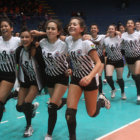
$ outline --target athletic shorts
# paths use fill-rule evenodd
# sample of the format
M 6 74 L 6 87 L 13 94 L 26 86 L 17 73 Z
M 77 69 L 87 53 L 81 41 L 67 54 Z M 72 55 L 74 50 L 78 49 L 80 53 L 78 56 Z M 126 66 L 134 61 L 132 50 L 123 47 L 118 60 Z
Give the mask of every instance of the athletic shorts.
M 69 81 L 69 77 L 64 74 L 60 74 L 62 75 L 55 76 L 51 76 L 47 75 L 46 82 L 46 86 L 49 88 L 54 88 L 55 84 L 61 84 L 67 86 L 68 86 Z
M 127 64 L 136 64 L 134 63 L 138 60 L 140 60 L 140 56 L 136 57 L 126 57 L 126 60 Z
M 96 78 L 94 77 L 89 85 L 85 86 L 85 87 L 80 85 L 79 83 L 81 79 L 82 78 L 78 78 L 74 76 L 73 77 L 72 75 L 70 84 L 79 85 L 77 86 L 81 87 L 82 90 L 86 91 L 90 91 L 98 89 L 98 85 L 100 84 L 98 84 L 99 82 L 98 78 Z
M 25 88 L 31 88 L 29 87 L 33 85 L 37 86 L 37 82 L 35 81 L 28 81 L 24 82 L 20 82 L 20 87 Z
M 102 56 L 98 57 L 100 58 L 101 63 L 105 64 L 105 60 L 104 56 Z
M 124 63 L 123 59 L 116 61 L 112 61 L 112 60 L 107 58 L 107 62 L 106 65 L 112 65 L 116 68 L 119 68 L 124 67 Z
M 0 82 L 4 80 L 10 82 L 11 83 L 15 83 L 15 79 L 16 79 L 15 73 L 13 73 L 11 74 L 12 73 L 8 74 L 9 73 L 0 72 Z

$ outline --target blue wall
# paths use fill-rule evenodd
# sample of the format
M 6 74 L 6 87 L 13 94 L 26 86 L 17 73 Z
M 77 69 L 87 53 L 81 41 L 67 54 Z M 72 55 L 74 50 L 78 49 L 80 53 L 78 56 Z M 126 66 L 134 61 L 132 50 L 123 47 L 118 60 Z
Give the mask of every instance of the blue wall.
M 106 30 L 108 25 L 114 23 L 118 23 L 120 20 L 124 25 L 128 19 L 134 19 L 134 21 L 140 19 L 140 1 L 138 0 L 129 0 L 129 4 L 128 5 L 125 9 L 121 9 L 121 1 L 117 0 L 82 0 L 51 0 L 47 3 L 52 6 L 57 15 L 64 24 L 66 24 L 68 23 L 71 16 L 71 13 L 74 11 L 81 11 L 85 14 L 84 15 L 87 25 L 88 26 L 93 23 L 97 23 L 99 25 L 100 29 L 100 30 L 103 34 Z

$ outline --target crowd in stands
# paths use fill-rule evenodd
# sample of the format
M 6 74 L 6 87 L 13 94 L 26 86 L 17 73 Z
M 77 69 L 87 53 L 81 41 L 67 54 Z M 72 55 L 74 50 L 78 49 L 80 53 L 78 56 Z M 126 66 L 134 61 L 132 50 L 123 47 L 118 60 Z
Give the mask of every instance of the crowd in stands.
M 20 0 L 16 0 L 12 1 L 4 0 L 5 1 L 0 1 L 0 18 L 3 17 L 9 17 L 14 24 L 23 24 L 20 26 L 22 26 L 26 25 L 28 21 L 34 22 L 33 19 L 35 18 L 38 22 L 36 26 L 38 26 L 38 23 L 45 20 L 45 21 L 51 18 L 48 14 L 46 9 L 44 7 L 42 3 L 40 2 L 42 1 L 36 0 L 23 0 L 25 1 Z M 33 24 L 32 22 L 31 24 Z

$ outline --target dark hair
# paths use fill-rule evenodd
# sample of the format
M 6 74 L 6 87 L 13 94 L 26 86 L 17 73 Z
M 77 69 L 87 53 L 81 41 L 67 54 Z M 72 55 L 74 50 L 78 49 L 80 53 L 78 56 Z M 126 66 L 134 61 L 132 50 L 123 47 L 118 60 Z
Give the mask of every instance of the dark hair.
M 116 29 L 114 30 L 117 30 L 117 28 L 115 24 L 111 24 L 107 27 L 110 28 L 108 27 L 112 26 Z
M 9 18 L 2 18 L 0 21 L 0 27 L 2 22 L 6 22 L 10 25 L 11 29 L 13 27 L 13 23 L 11 22 Z
M 126 23 L 127 25 L 128 21 L 132 21 L 134 24 L 135 26 L 135 24 L 134 20 L 130 19 L 129 20 L 128 19 Z
M 48 20 L 45 24 L 45 30 L 47 28 L 48 24 L 52 22 L 56 24 L 57 26 L 57 28 L 60 33 L 61 34 L 63 30 L 62 26 L 62 22 L 60 20 L 56 19 L 52 19 Z M 61 35 L 56 36 L 59 37 Z
M 99 29 L 98 25 L 95 23 L 94 23 L 90 25 L 90 29 L 92 26 L 95 26 Z
M 27 26 L 23 26 L 20 32 L 20 36 L 21 34 L 22 33 L 26 31 L 30 33 L 30 31 Z
M 85 30 L 81 33 L 83 36 L 83 33 L 84 35 L 87 30 L 85 22 L 83 18 L 79 17 L 75 16 L 77 17 L 72 17 L 70 20 L 70 21 L 74 19 L 77 19 L 79 21 L 80 27 L 81 27 Z
M 118 24 L 117 27 L 118 32 L 119 31 L 121 26 L 124 26 L 122 27 L 127 28 L 122 24 Z
M 29 58 L 31 58 L 31 56 L 34 56 L 36 52 L 35 42 L 34 41 L 32 42 L 31 43 L 29 47 Z M 20 33 L 20 37 L 22 33 L 25 32 L 29 32 L 30 35 L 33 36 L 30 34 L 30 30 L 25 26 L 21 29 Z

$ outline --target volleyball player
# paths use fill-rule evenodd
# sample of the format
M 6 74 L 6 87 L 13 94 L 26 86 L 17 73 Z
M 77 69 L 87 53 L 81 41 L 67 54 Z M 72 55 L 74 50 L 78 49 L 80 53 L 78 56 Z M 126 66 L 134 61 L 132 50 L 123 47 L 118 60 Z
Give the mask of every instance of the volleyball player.
M 140 34 L 140 21 L 136 21 L 135 24 L 135 25 L 136 30 L 134 30 Z
M 125 32 L 126 32 L 126 28 L 123 24 L 119 24 L 118 27 L 118 31 L 122 33 L 121 34 Z M 124 64 L 126 64 L 125 55 L 125 53 L 123 49 L 121 49 L 122 54 L 123 56 Z M 128 71 L 127 78 L 129 78 L 131 74 L 129 68 Z
M 126 98 L 126 97 L 124 89 L 123 71 L 124 65 L 123 59 L 121 51 L 121 41 L 122 41 L 120 37 L 120 32 L 116 31 L 116 26 L 114 25 L 109 25 L 108 30 L 108 37 L 105 38 L 103 42 L 103 44 L 104 44 L 107 55 L 106 73 L 106 75 L 107 81 L 111 88 L 112 89 L 111 94 L 111 98 L 114 98 L 115 96 L 116 89 L 115 88 L 113 78 L 112 79 L 114 69 L 116 69 L 117 75 L 117 80 L 119 85 L 121 89 L 121 96 L 123 97 L 121 97 L 124 101 Z
M 137 103 L 140 104 L 140 34 L 136 32 L 135 31 L 135 25 L 133 20 L 128 20 L 126 24 L 126 26 L 127 32 L 123 33 L 122 36 L 123 41 L 122 42 L 122 46 L 125 52 L 125 55 L 126 61 L 128 65 L 130 72 L 131 70 L 133 80 L 134 80 L 136 85 L 137 91 Z
M 40 45 L 42 49 L 42 52 L 46 67 L 45 71 L 47 76 L 47 80 L 46 78 L 47 83 L 46 84 L 48 88 L 48 92 L 50 96 L 50 101 L 48 105 L 48 111 L 49 115 L 48 122 L 48 130 L 45 140 L 52 140 L 52 135 L 57 119 L 57 110 L 59 110 L 64 104 L 65 103 L 61 100 L 63 96 L 67 89 L 69 78 L 69 77 L 65 75 L 65 73 L 68 68 L 68 64 L 66 60 L 67 54 L 67 47 L 65 43 L 59 39 L 62 29 L 62 25 L 61 24 L 58 20 L 53 20 L 53 19 L 46 22 L 46 30 L 47 38 L 43 39 L 40 41 Z
M 1 35 L 0 40 L 0 123 L 3 115 L 4 105 L 6 101 L 6 100 L 9 95 L 10 94 L 15 82 L 15 60 L 14 56 L 16 48 L 18 47 L 20 43 L 20 39 L 18 37 L 14 37 L 12 36 L 13 26 L 10 20 L 6 18 L 2 18 L 0 22 L 0 29 L 2 37 Z
M 38 92 L 38 90 L 41 90 L 45 84 L 45 64 L 42 56 L 42 52 L 40 46 L 39 46 L 36 48 L 33 42 L 33 38 L 30 33 L 30 32 L 27 28 L 23 28 L 20 34 L 21 42 L 22 46 L 18 47 L 16 51 L 16 62 L 18 65 L 18 77 L 20 85 L 20 87 L 18 95 L 18 102 L 16 106 L 17 110 L 17 111 L 22 112 L 25 114 L 26 121 L 27 123 L 26 128 L 24 133 L 24 137 L 28 137 L 32 135 L 33 131 L 31 124 L 31 121 L 34 116 L 35 116 L 36 110 L 38 108 L 39 104 L 40 103 L 36 102 L 33 104 L 32 103 L 36 96 Z
M 97 50 L 97 53 L 101 61 L 101 67 L 98 73 L 99 75 L 99 94 L 102 94 L 103 93 L 102 82 L 102 73 L 104 69 L 105 60 L 104 57 L 105 51 L 104 53 L 104 48 L 102 43 L 104 38 L 105 38 L 106 35 L 98 35 L 99 29 L 97 24 L 92 24 L 90 28 L 91 36 L 92 36 L 91 41 L 93 41 L 93 43 L 94 43 Z
M 118 31 L 122 33 L 124 33 L 126 30 L 124 25 L 123 24 L 119 24 L 121 25 L 118 25 Z
M 98 102 L 97 100 L 98 90 L 98 73 L 101 66 L 101 63 L 95 48 L 95 46 L 91 41 L 87 40 L 83 41 L 82 39 L 82 35 L 84 32 L 85 28 L 85 24 L 83 19 L 79 17 L 73 17 L 70 21 L 68 31 L 71 36 L 67 37 L 65 41 L 68 45 L 69 54 L 72 65 L 72 70 L 68 70 L 68 74 L 72 74 L 68 92 L 67 102 L 66 119 L 69 131 L 70 139 L 71 140 L 76 140 L 76 118 L 77 106 L 80 98 L 82 94 L 82 92 L 84 92 L 86 107 L 89 116 L 94 117 L 98 115 L 101 107 L 106 107 L 108 110 L 110 107 L 110 102 L 106 99 L 104 95 L 100 94 Z

